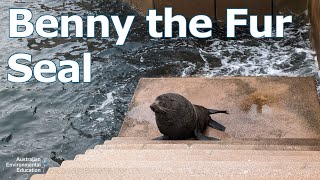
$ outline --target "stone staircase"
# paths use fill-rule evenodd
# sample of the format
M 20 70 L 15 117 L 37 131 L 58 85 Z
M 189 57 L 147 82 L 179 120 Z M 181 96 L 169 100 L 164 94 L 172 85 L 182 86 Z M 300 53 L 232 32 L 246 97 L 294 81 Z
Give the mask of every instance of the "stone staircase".
M 74 161 L 64 161 L 60 168 L 49 168 L 47 175 L 33 175 L 31 180 L 66 180 L 143 179 L 171 179 L 175 180 L 186 179 L 234 179 L 238 180 L 245 179 L 316 179 L 320 179 L 320 107 L 314 78 L 225 77 L 223 78 L 175 78 L 141 79 L 136 90 L 118 136 L 86 152 L 84 155 L 77 155 Z M 169 92 L 173 92 L 186 96 L 191 102 L 208 107 L 218 107 L 229 111 L 231 115 L 225 116 L 216 115 L 212 117 L 227 127 L 226 132 L 220 132 L 208 127 L 204 135 L 216 137 L 223 141 L 198 141 L 194 140 L 174 141 L 156 141 L 152 139 L 161 135 L 157 127 L 154 114 L 149 107 L 157 96 Z
M 64 161 L 60 167 L 49 168 L 47 174 L 43 175 L 36 175 L 32 176 L 31 180 L 68 180 L 131 179 L 221 179 L 309 179 L 320 179 L 320 139 L 244 139 L 240 140 L 232 139 L 228 139 L 221 141 L 198 141 L 194 140 L 178 141 L 157 141 L 146 138 L 132 137 L 116 137 L 111 140 L 97 146 L 93 149 L 87 150 L 85 154 L 81 155 L 77 155 L 73 161 Z

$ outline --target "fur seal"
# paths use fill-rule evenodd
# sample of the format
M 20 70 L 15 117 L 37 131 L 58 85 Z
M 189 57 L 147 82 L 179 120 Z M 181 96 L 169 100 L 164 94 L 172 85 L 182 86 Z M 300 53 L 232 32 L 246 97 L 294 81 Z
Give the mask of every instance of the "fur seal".
M 211 119 L 210 114 L 214 114 L 221 113 L 230 114 L 226 111 L 221 111 L 212 109 L 208 109 L 202 106 L 194 105 L 188 100 L 184 97 L 178 94 L 172 93 L 164 94 L 157 97 L 154 103 L 150 106 L 151 110 L 155 113 L 157 126 L 160 131 L 164 136 L 155 139 L 177 140 L 181 140 L 193 137 L 195 137 L 199 140 L 219 140 L 219 139 L 203 135 L 203 131 L 204 132 L 208 126 L 221 131 L 225 131 L 225 127 L 219 123 Z

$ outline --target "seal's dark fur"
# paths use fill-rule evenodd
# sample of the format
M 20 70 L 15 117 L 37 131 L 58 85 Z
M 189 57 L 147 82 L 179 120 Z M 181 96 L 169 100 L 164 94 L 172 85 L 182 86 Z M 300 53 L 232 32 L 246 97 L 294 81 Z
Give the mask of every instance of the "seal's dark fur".
M 160 131 L 164 135 L 164 139 L 180 140 L 189 138 L 194 137 L 201 140 L 218 140 L 218 139 L 206 136 L 202 134 L 206 129 L 208 125 L 221 131 L 225 130 L 224 126 L 211 119 L 210 114 L 223 113 L 229 114 L 225 111 L 220 111 L 206 108 L 198 105 L 194 105 L 188 100 L 184 97 L 178 94 L 173 93 L 169 93 L 158 96 L 155 101 L 150 107 L 155 113 L 157 125 Z

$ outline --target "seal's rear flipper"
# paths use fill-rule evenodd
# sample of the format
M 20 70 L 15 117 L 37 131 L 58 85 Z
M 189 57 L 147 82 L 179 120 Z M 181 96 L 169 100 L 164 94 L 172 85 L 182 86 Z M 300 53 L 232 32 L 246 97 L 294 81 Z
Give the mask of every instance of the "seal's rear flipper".
M 158 137 L 151 140 L 169 140 L 170 139 L 169 136 L 166 136 L 165 135 Z
M 225 131 L 226 128 L 224 126 L 217 122 L 211 119 L 209 122 L 209 126 L 213 128 L 221 131 Z
M 211 140 L 220 141 L 220 140 L 216 138 L 210 137 L 203 135 L 197 128 L 194 132 L 195 135 L 198 140 Z
M 208 109 L 209 114 L 216 114 L 220 113 L 229 114 L 228 111 L 223 111 L 211 109 Z

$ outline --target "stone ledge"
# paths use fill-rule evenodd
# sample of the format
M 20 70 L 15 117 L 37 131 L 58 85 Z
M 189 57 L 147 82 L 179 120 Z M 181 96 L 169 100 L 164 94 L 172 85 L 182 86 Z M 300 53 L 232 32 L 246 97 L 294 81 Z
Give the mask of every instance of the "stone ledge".
M 119 136 L 124 137 L 148 137 L 153 138 L 161 135 L 156 126 L 154 113 L 149 108 L 150 105 L 158 95 L 169 92 L 178 93 L 189 99 L 192 103 L 215 109 L 225 109 L 229 111 L 231 115 L 214 115 L 213 118 L 227 127 L 226 132 L 222 133 L 209 128 L 205 134 L 223 139 L 232 138 L 320 138 L 320 106 L 317 94 L 315 80 L 311 77 L 225 77 L 220 77 L 216 78 L 162 78 L 158 79 L 150 78 L 144 78 L 140 80 L 122 127 Z

